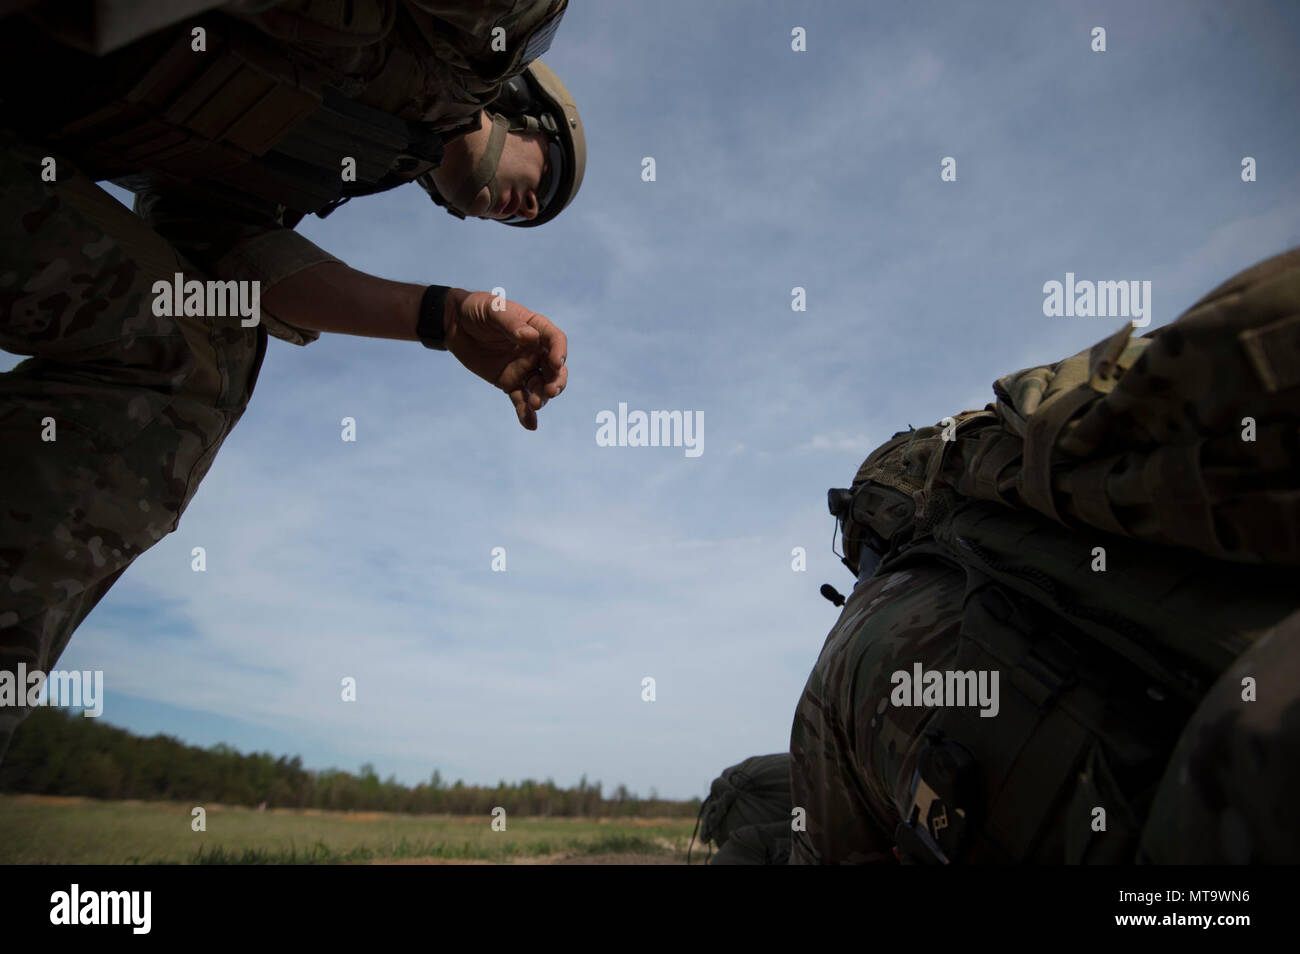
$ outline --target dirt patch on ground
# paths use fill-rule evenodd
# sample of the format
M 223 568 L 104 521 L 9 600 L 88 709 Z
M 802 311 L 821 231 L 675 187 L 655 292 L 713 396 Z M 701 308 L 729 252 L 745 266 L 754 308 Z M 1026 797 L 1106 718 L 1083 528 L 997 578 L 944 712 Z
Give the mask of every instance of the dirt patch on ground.
M 44 805 L 77 805 L 86 802 L 87 798 L 76 796 L 63 796 L 32 794 L 17 794 L 10 796 L 14 802 Z

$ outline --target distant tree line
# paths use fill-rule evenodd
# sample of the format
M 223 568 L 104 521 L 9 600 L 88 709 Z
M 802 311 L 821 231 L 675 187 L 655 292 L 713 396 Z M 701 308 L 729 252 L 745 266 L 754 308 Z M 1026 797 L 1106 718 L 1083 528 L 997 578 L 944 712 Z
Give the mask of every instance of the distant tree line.
M 315 771 L 302 768 L 300 756 L 276 758 L 269 753 L 243 754 L 223 744 L 204 749 L 165 735 L 142 738 L 124 729 L 55 708 L 35 708 L 15 734 L 0 770 L 0 792 L 246 805 L 284 808 L 487 815 L 497 806 L 519 815 L 605 817 L 656 817 L 695 816 L 701 802 L 665 800 L 653 793 L 644 800 L 621 785 L 607 797 L 600 783 L 588 784 L 585 776 L 575 788 L 559 788 L 551 781 L 500 782 L 496 787 L 470 786 L 459 780 L 448 786 L 436 769 L 428 782 L 409 788 L 391 776 L 382 782 L 371 764 L 363 765 L 358 775 L 338 770 Z

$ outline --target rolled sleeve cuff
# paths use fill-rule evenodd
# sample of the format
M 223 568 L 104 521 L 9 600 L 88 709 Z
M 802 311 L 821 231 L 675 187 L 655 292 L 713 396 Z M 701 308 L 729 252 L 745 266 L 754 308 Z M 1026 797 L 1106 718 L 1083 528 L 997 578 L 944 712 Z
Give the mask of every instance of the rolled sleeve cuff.
M 307 268 L 324 263 L 342 263 L 335 257 L 291 229 L 281 228 L 259 234 L 239 243 L 215 263 L 216 278 L 223 279 L 258 280 L 263 294 L 278 283 Z M 263 309 L 261 318 L 269 334 L 294 344 L 305 345 L 318 339 L 321 333 L 290 325 Z

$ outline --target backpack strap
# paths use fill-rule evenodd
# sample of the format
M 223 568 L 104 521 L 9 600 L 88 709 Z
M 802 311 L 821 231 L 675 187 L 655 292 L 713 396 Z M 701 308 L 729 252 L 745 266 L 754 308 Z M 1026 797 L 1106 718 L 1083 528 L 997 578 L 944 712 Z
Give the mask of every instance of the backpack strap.
M 1077 413 L 1096 399 L 1098 393 L 1087 383 L 1061 395 L 1029 417 L 1024 447 L 1024 462 L 1020 477 L 1020 491 L 1026 503 L 1060 523 L 1065 523 L 1057 509 L 1052 485 L 1053 473 L 1052 460 L 1057 438 Z

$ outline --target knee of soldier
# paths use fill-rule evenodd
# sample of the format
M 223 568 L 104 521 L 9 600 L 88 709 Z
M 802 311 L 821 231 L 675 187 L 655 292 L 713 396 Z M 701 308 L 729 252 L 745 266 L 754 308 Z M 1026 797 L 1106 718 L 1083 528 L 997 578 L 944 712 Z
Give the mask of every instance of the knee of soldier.
M 1300 611 L 1286 618 L 1247 650 L 1212 687 L 1184 729 L 1159 786 L 1143 832 L 1140 854 L 1143 861 L 1165 864 L 1272 864 L 1300 862 L 1300 826 L 1294 807 L 1300 797 Z

